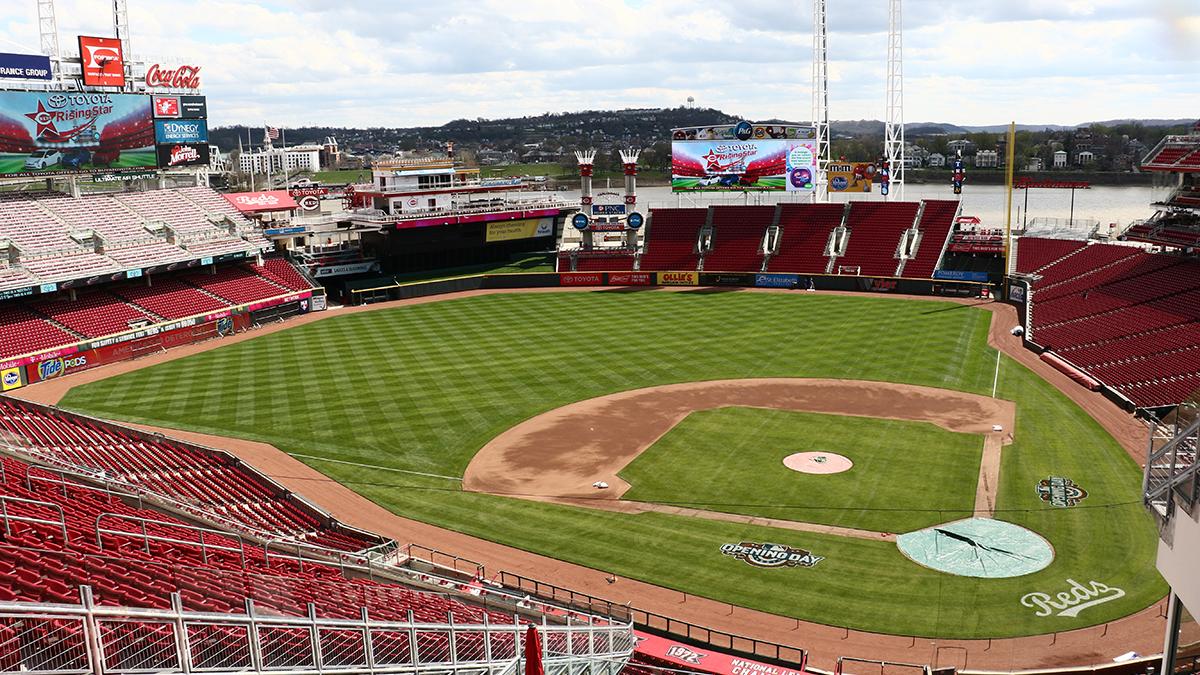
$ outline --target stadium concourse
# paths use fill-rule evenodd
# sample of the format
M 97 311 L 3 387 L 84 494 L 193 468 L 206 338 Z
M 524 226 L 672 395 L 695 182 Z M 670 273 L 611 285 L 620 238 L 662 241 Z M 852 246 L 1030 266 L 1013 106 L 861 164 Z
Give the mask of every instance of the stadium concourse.
M 627 579 L 613 580 L 609 573 L 543 557 L 397 516 L 268 444 L 197 433 L 147 428 L 204 446 L 223 448 L 350 526 L 364 527 L 395 540 L 425 543 L 485 565 L 491 578 L 501 569 L 512 579 L 537 579 L 557 587 L 564 598 L 568 592 L 605 599 L 715 630 L 786 644 L 801 644 L 807 650 L 809 667 L 832 669 L 838 657 L 846 654 L 889 661 L 948 664 L 980 670 L 1003 670 L 1063 666 L 1095 661 L 1098 653 L 1134 650 L 1144 654 L 1153 653 L 1161 642 L 1162 626 L 1161 608 L 1156 605 L 1130 617 L 1101 626 L 1051 635 L 985 641 L 916 639 L 846 630 L 748 610 Z M 1024 348 L 1008 330 L 1018 319 L 1010 305 L 965 299 L 957 301 L 993 311 L 989 342 L 1040 374 L 1085 409 L 1122 443 L 1132 457 L 1140 458 L 1145 429 L 1102 395 L 1086 390 Z M 21 390 L 21 396 L 48 404 L 58 401 L 70 388 L 162 362 L 171 361 L 227 344 L 329 317 L 432 302 L 471 295 L 515 292 L 496 290 L 420 298 L 307 315 L 251 333 L 232 336 L 222 341 L 189 345 L 132 362 L 117 363 Z M 684 663 L 642 655 L 634 663 L 689 669 Z M 770 293 L 786 291 L 759 290 L 743 292 Z

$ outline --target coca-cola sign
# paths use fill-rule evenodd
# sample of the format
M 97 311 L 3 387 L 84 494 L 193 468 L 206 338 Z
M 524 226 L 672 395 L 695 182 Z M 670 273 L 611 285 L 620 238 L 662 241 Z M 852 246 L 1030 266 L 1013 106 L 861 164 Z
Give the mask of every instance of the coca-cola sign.
M 156 88 L 181 89 L 200 89 L 200 66 L 183 65 L 172 68 L 165 67 L 159 64 L 153 64 L 148 68 L 145 78 L 147 87 Z

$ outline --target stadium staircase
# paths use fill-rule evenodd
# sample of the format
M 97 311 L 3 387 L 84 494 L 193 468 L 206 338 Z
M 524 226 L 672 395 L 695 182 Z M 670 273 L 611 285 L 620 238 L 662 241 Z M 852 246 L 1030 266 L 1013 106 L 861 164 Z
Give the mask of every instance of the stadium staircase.
M 644 249 L 640 257 L 640 269 L 648 271 L 678 271 L 697 270 L 700 258 L 697 246 L 701 230 L 707 223 L 708 209 L 668 208 L 652 210 L 646 226 L 647 231 Z
M 1134 247 L 1020 237 L 1017 244 L 1017 271 L 1030 279 L 1028 339 L 1114 391 L 1139 408 L 1167 407 L 1180 403 L 1200 387 L 1200 260 L 1174 255 L 1148 253 Z
M 922 202 L 916 228 L 919 233 L 914 247 L 909 247 L 910 256 L 902 261 L 896 272 L 896 276 L 905 276 L 913 278 L 929 278 L 940 265 L 949 244 L 955 221 L 960 211 L 960 203 L 956 200 L 926 200 Z
M 840 269 L 856 268 L 859 274 L 865 276 L 894 276 L 900 260 L 899 251 L 904 233 L 916 227 L 919 203 L 913 202 L 861 202 L 851 202 L 846 223 L 849 233 L 845 254 L 836 263 Z
M 767 271 L 791 273 L 824 273 L 830 260 L 825 255 L 826 246 L 833 230 L 841 224 L 844 218 L 845 206 L 841 204 L 818 203 L 814 204 L 781 204 L 778 221 L 781 229 L 780 240 L 767 265 Z
M 713 206 L 711 219 L 713 230 L 712 249 L 705 254 L 703 262 L 704 270 L 711 272 L 761 271 L 763 266 L 763 242 L 769 227 L 776 223 L 777 206 Z

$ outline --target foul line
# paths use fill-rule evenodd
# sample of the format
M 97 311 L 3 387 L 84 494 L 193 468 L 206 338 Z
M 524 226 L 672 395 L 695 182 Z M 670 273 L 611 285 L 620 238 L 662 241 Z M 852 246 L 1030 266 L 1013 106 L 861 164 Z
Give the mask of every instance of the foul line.
M 1001 350 L 997 349 L 997 353 L 995 370 L 992 394 L 991 398 L 995 399 L 996 397 L 998 382 L 998 378 L 1001 360 Z
M 414 471 L 382 466 L 327 458 L 298 453 L 290 453 L 289 451 L 288 455 L 295 458 L 302 458 L 372 469 L 448 480 L 462 481 L 461 477 L 448 476 Z

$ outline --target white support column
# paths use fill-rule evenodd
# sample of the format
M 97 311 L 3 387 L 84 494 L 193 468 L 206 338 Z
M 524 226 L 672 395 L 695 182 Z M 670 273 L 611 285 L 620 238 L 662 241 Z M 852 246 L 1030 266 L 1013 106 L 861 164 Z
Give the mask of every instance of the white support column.
M 889 196 L 894 195 L 899 199 L 904 199 L 905 155 L 904 115 L 903 110 L 902 22 L 901 0 L 889 0 L 886 95 L 885 108 L 886 113 L 884 154 L 890 171 L 890 185 Z
M 817 201 L 828 201 L 828 185 L 826 171 L 831 158 L 829 119 L 827 22 L 826 0 L 813 0 L 813 47 L 811 87 L 812 95 L 812 122 L 816 131 L 816 155 L 817 169 L 815 178 L 816 186 L 813 198 Z

